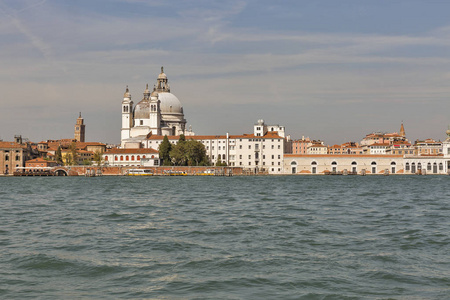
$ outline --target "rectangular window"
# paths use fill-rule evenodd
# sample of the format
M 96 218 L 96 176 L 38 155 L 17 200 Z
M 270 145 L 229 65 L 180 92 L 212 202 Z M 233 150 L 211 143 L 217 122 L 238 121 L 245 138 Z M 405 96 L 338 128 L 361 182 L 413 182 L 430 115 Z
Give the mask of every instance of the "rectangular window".
M 278 145 L 278 149 L 281 149 L 281 145 Z
M 274 145 L 273 146 L 272 144 L 271 149 L 274 149 Z
M 240 165 L 242 165 L 242 162 L 240 162 Z
M 157 166 L 159 165 L 159 160 L 157 159 L 154 160 L 154 165 Z
M 278 159 L 281 159 L 281 155 L 278 155 Z
M 241 146 L 240 144 L 239 149 L 242 149 L 242 145 Z
M 239 155 L 239 159 L 242 159 L 242 155 Z
M 272 159 L 274 159 L 274 155 L 272 155 Z
M 251 145 L 248 145 L 248 149 L 251 149 Z
M 248 155 L 248 158 L 251 159 L 251 155 Z

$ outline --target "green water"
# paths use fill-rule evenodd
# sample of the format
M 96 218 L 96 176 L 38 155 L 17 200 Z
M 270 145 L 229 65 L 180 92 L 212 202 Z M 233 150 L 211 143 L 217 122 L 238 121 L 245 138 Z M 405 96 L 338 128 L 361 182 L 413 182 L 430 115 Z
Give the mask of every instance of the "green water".
M 387 177 L 335 176 L 282 176 L 278 177 L 128 177 L 0 178 L 0 299 L 90 299 L 95 298 L 186 299 L 448 299 L 450 294 L 450 196 L 448 176 L 391 176 Z

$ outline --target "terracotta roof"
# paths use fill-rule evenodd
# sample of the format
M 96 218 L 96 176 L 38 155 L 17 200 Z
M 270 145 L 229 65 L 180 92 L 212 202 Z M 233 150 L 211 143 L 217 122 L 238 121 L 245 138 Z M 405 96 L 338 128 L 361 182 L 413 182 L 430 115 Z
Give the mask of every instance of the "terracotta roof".
M 40 158 L 36 158 L 31 160 L 27 160 L 26 163 L 33 163 L 44 162 L 55 163 L 55 161 L 47 160 L 44 159 L 39 157 Z
M 388 143 L 375 143 L 371 145 L 369 146 L 390 146 L 390 144 Z
M 26 149 L 27 147 L 25 145 L 19 144 L 15 142 L 0 142 L 0 148 L 19 148 Z
M 229 135 L 229 139 L 236 139 L 240 138 L 247 139 L 253 138 L 264 139 L 282 139 L 284 138 L 280 136 L 279 137 L 278 132 L 274 131 L 275 132 L 267 132 L 266 135 L 262 136 L 256 136 L 253 134 L 233 135 Z M 209 140 L 218 139 L 226 139 L 226 135 L 197 135 L 193 136 L 186 136 L 185 139 L 188 140 L 192 139 L 195 140 L 206 140 L 211 139 Z M 146 138 L 149 140 L 163 140 L 165 136 L 157 135 L 153 135 Z M 179 136 L 168 136 L 169 141 L 170 140 L 179 140 Z
M 156 150 L 151 148 L 135 148 L 123 149 L 116 148 L 108 150 L 103 154 L 157 154 L 160 152 Z

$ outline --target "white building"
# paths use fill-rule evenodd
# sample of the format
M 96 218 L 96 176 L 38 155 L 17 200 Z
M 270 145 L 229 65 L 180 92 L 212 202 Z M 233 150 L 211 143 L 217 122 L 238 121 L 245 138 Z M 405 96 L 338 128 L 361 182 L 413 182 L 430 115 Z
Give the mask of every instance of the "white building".
M 139 148 L 141 149 L 121 149 L 115 148 L 106 151 L 103 155 L 104 164 L 110 166 L 159 166 L 159 153 L 157 150 L 149 148 L 150 149 Z
M 218 135 L 188 136 L 185 140 L 193 139 L 201 142 L 205 147 L 207 155 L 213 164 L 220 158 L 221 162 L 225 162 L 229 166 L 242 167 L 253 172 L 267 172 L 271 174 L 281 174 L 283 171 L 283 159 L 284 147 L 286 142 L 284 126 L 274 125 L 266 125 L 263 120 L 259 120 L 254 126 L 254 134 L 232 135 L 227 134 L 223 135 Z M 163 140 L 164 136 L 160 135 L 149 135 L 143 142 L 143 147 L 158 149 Z M 180 136 L 168 136 L 169 141 L 174 145 L 178 142 Z
M 127 86 L 122 103 L 122 118 L 121 141 L 121 148 L 139 148 L 141 143 L 149 134 L 158 135 L 192 135 L 192 132 L 186 132 L 185 128 L 186 122 L 184 115 L 183 108 L 178 98 L 170 92 L 170 86 L 166 75 L 161 67 L 161 71 L 151 94 L 148 88 L 148 83 L 143 95 L 143 99 L 134 106 L 131 98 L 131 94 Z

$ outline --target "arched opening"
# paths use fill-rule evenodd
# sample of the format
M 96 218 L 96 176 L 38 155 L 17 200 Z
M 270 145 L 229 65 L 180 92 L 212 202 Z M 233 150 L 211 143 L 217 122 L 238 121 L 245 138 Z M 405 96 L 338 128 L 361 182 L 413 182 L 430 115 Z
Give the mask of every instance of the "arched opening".
M 335 173 L 337 172 L 337 163 L 338 162 L 334 161 L 331 163 L 332 167 L 332 172 Z
M 410 165 L 411 164 L 407 163 L 405 165 L 405 171 L 409 171 L 410 169 Z
M 357 163 L 358 162 L 354 161 L 350 164 L 352 165 L 352 173 L 356 174 L 357 172 Z
M 433 162 L 433 172 L 434 174 L 438 173 L 437 165 L 436 161 L 434 164 Z
M 377 172 L 377 165 L 376 167 L 377 163 L 374 161 L 372 161 L 371 163 L 372 169 L 371 167 L 371 172 L 372 174 L 376 174 Z
M 413 162 L 411 165 L 411 173 L 415 174 L 416 172 L 416 164 Z
M 120 161 L 123 161 L 123 156 L 120 156 Z
M 291 164 L 291 172 L 292 174 L 296 174 L 297 170 L 297 163 L 296 161 L 292 161 Z
M 391 173 L 394 174 L 396 173 L 396 162 L 391 162 Z
M 312 165 L 312 169 L 311 170 L 312 174 L 316 174 L 317 172 L 317 163 L 318 162 L 314 161 L 310 164 Z
M 432 169 L 431 163 L 429 161 L 427 164 L 427 171 L 431 171 Z
M 58 176 L 68 176 L 68 174 L 66 170 L 62 169 L 57 169 L 59 170 L 55 170 L 55 175 Z
M 134 161 L 134 157 L 135 158 L 133 154 L 131 157 L 131 161 Z

